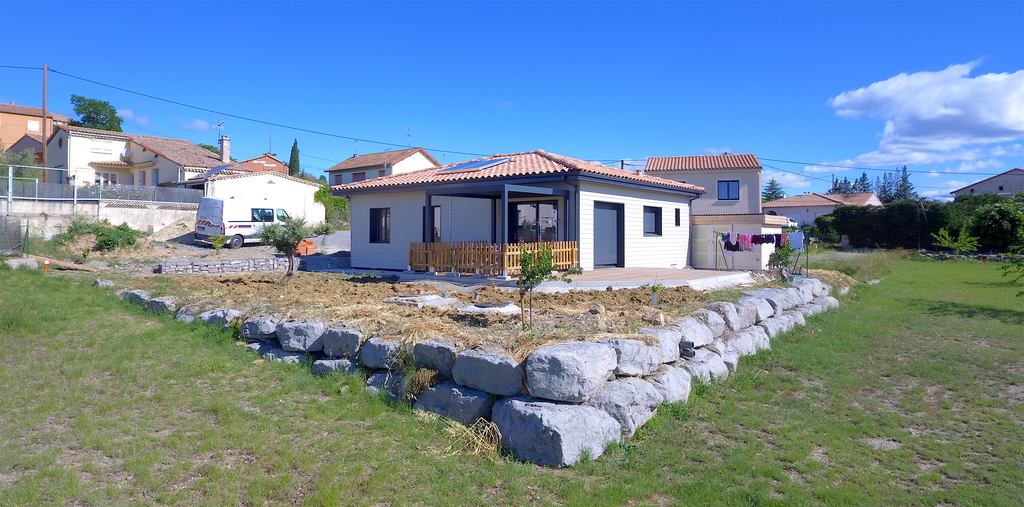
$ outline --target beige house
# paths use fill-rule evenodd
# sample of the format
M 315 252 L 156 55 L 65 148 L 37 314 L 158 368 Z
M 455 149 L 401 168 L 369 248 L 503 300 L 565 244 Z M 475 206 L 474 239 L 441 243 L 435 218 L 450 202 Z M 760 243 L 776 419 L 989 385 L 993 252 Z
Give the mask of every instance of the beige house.
M 411 148 L 409 149 L 362 155 L 356 155 L 327 169 L 329 185 L 340 185 L 431 168 L 440 167 L 441 164 L 422 148 Z
M 59 125 L 47 143 L 49 166 L 65 171 L 49 171 L 57 174 L 49 180 L 58 183 L 72 182 L 76 185 L 118 185 L 155 186 L 201 176 L 216 167 L 228 165 L 225 169 L 228 173 L 250 172 L 251 170 L 230 162 L 230 142 L 226 135 L 220 139 L 221 154 L 217 155 L 186 140 L 133 134 L 65 125 Z
M 1024 192 L 1024 169 L 1016 168 L 1003 173 L 950 192 L 956 197 L 963 195 L 969 195 L 991 193 L 1006 197 L 1012 197 L 1015 192 Z
M 706 193 L 693 202 L 692 211 L 694 215 L 761 214 L 761 175 L 762 167 L 755 154 L 723 154 L 725 155 L 692 156 L 649 157 L 644 173 L 659 177 L 706 188 Z
M 0 104 L 0 139 L 5 149 L 19 152 L 30 149 L 33 153 L 41 154 L 43 145 L 42 140 L 43 131 L 42 116 L 42 108 L 31 107 L 12 104 Z M 54 125 L 66 124 L 70 119 L 66 116 L 47 111 L 47 132 L 54 132 Z M 37 155 L 37 159 L 41 159 L 41 155 Z
M 882 206 L 881 202 L 874 192 L 864 192 L 866 193 L 826 194 L 810 193 L 785 198 L 765 203 L 761 206 L 766 214 L 784 216 L 795 220 L 801 227 L 814 224 L 814 220 L 819 216 L 831 214 L 838 204 L 857 206 Z

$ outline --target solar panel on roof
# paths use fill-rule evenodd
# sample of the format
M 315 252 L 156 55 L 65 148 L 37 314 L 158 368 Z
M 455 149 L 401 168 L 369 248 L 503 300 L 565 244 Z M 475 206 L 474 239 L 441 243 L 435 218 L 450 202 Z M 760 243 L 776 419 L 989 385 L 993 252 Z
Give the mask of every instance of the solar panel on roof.
M 475 169 L 478 170 L 495 166 L 506 162 L 510 160 L 509 158 L 501 158 L 497 159 L 481 160 L 468 162 L 444 169 L 440 172 L 450 171 L 467 170 Z

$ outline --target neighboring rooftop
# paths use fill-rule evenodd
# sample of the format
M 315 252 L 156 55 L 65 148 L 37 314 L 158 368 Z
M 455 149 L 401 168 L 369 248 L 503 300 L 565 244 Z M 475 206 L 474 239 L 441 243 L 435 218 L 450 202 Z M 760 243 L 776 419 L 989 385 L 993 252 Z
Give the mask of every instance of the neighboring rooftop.
M 827 206 L 839 204 L 862 206 L 869 205 L 871 200 L 878 200 L 874 192 L 865 192 L 863 193 L 827 194 L 810 193 L 793 196 L 768 202 L 762 204 L 762 208 L 773 207 L 796 207 L 819 206 Z
M 436 166 L 442 165 L 421 147 L 400 150 L 362 155 L 356 155 L 327 169 L 327 172 L 346 170 L 387 165 L 393 165 L 409 157 L 418 152 L 420 152 Z
M 30 116 L 41 117 L 42 113 L 42 108 L 10 104 L 0 104 L 0 113 L 6 113 Z M 71 121 L 69 117 L 49 111 L 47 111 L 47 117 L 58 122 L 66 122 Z
M 65 125 L 61 125 L 56 128 L 65 130 L 70 133 L 127 139 L 152 151 L 183 167 L 208 168 L 216 167 L 225 164 L 220 159 L 219 155 L 186 140 L 142 135 Z M 244 171 L 251 171 L 247 168 L 238 166 Z
M 482 180 L 515 176 L 553 174 L 558 173 L 581 172 L 700 192 L 705 190 L 701 187 L 644 174 L 638 171 L 629 171 L 610 167 L 600 164 L 548 153 L 542 150 L 510 154 L 500 154 L 436 168 L 432 168 L 330 187 L 334 189 L 354 190 L 404 186 L 409 185 Z M 472 164 L 468 170 L 456 167 L 482 161 L 495 161 L 494 165 L 480 164 Z M 471 166 L 482 165 L 479 169 Z M 498 162 L 501 158 L 507 161 Z
M 949 193 L 954 194 L 966 190 L 972 187 L 991 180 L 997 178 L 1008 176 L 1024 176 L 1024 169 L 1019 168 L 1015 168 L 1010 170 L 988 178 L 970 184 L 958 189 L 954 190 Z
M 716 169 L 762 169 L 761 165 L 754 154 L 724 154 L 722 155 L 688 156 L 656 157 L 649 157 L 645 171 L 670 171 Z

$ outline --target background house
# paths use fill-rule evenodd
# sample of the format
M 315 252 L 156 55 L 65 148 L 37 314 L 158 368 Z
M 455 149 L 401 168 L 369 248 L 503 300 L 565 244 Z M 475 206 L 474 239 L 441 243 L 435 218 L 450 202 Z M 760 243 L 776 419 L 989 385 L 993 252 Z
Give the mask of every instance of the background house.
M 38 154 L 36 159 L 41 161 L 41 155 L 43 147 L 42 133 L 42 108 L 31 107 L 12 104 L 0 104 L 0 141 L 6 149 L 18 152 L 29 150 Z M 70 119 L 66 116 L 47 111 L 47 132 L 54 132 L 54 125 L 66 124 Z
M 980 181 L 951 192 L 954 196 L 990 193 L 1005 197 L 1012 197 L 1015 192 L 1024 192 L 1024 169 L 1016 168 Z
M 308 225 L 317 225 L 325 221 L 325 209 L 323 205 L 314 201 L 314 195 L 321 185 L 317 183 L 272 171 L 248 172 L 228 174 L 219 171 L 208 177 L 190 180 L 190 184 L 195 184 L 198 180 L 204 191 L 204 196 L 223 199 L 258 200 L 266 200 L 287 211 L 291 217 L 303 217 Z
M 339 185 L 430 168 L 438 168 L 441 164 L 422 148 L 411 148 L 409 149 L 362 155 L 356 155 L 327 169 L 329 185 Z
M 587 270 L 603 267 L 686 267 L 689 253 L 690 202 L 704 191 L 700 187 L 539 151 L 494 156 L 456 164 L 331 187 L 333 194 L 350 198 L 352 214 L 352 267 L 403 270 L 410 266 L 410 243 L 471 241 L 496 244 L 524 242 L 577 241 L 580 268 Z
M 284 163 L 276 158 L 276 154 L 265 153 L 261 156 L 240 162 L 238 164 L 254 172 L 271 171 L 285 175 L 289 175 L 289 165 Z
M 221 154 L 217 155 L 186 140 L 133 134 L 65 125 L 58 125 L 47 144 L 49 166 L 66 170 L 49 172 L 57 173 L 50 178 L 50 182 L 65 183 L 71 181 L 78 186 L 91 184 L 151 186 L 185 180 L 200 176 L 215 167 L 229 164 L 231 172 L 250 172 L 248 169 L 230 162 L 230 141 L 226 135 L 220 139 Z
M 831 214 L 838 204 L 861 206 L 882 206 L 881 202 L 874 192 L 866 192 L 864 193 L 830 194 L 811 193 L 798 195 L 764 203 L 761 208 L 768 214 L 784 216 L 795 220 L 801 227 L 814 224 L 814 219 L 823 215 Z
M 701 197 L 693 202 L 692 210 L 694 215 L 752 214 L 761 214 L 761 175 L 762 167 L 755 154 L 722 154 L 724 155 L 650 157 L 644 172 L 650 175 L 703 187 L 707 190 Z

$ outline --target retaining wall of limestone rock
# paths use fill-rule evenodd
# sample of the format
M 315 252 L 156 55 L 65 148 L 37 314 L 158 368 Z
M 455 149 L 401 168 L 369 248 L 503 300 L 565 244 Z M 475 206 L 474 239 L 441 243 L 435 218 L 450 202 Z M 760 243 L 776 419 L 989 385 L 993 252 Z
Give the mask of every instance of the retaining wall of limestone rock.
M 404 395 L 409 366 L 434 370 L 442 381 L 420 393 L 413 403 L 414 408 L 434 412 L 468 425 L 482 418 L 493 422 L 500 431 L 503 445 L 520 459 L 550 466 L 570 466 L 586 455 L 596 460 L 610 443 L 629 437 L 655 415 L 660 404 L 686 402 L 694 378 L 713 383 L 738 370 L 740 358 L 770 347 L 772 339 L 804 323 L 807 317 L 839 305 L 828 286 L 815 279 L 801 279 L 790 288 L 750 290 L 736 303 L 716 302 L 671 325 L 640 329 L 645 341 L 626 337 L 556 344 L 540 348 L 522 363 L 501 352 L 478 349 L 460 350 L 449 344 L 438 342 L 417 343 L 411 346 L 363 335 L 359 330 L 312 321 L 282 321 L 272 316 L 245 317 L 235 310 L 223 309 L 197 314 L 192 308 L 177 308 L 172 298 L 151 298 L 143 291 L 119 291 L 121 296 L 157 312 L 174 312 L 180 321 L 197 321 L 226 328 L 236 324 L 248 347 L 269 360 L 309 365 L 314 373 L 365 373 L 367 390 L 379 392 L 395 400 Z
M 200 260 L 173 262 L 162 262 L 157 265 L 157 273 L 161 274 L 182 275 L 212 275 L 270 271 L 275 272 L 283 272 L 287 270 L 288 266 L 287 258 L 260 258 L 253 259 Z

